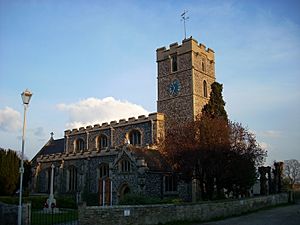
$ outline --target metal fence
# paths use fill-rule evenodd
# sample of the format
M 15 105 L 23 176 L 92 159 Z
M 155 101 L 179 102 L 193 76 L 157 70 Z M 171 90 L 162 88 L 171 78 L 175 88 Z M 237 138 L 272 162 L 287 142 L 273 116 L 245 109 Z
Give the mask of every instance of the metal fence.
M 32 210 L 31 215 L 31 225 L 77 225 L 78 223 L 78 210 L 76 209 L 59 209 L 55 208 L 57 209 L 50 209 L 49 211 L 41 210 Z

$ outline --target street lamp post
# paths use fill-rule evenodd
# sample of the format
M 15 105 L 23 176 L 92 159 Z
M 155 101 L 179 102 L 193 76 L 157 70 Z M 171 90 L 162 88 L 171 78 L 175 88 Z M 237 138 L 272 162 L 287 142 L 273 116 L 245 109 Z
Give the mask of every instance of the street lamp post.
M 18 225 L 21 225 L 22 223 L 22 191 L 24 167 L 23 163 L 24 159 L 24 149 L 25 137 L 26 119 L 26 111 L 30 101 L 32 94 L 27 88 L 21 95 L 24 107 L 23 127 L 22 136 L 22 152 L 21 157 L 20 174 L 20 182 L 19 197 L 18 216 Z

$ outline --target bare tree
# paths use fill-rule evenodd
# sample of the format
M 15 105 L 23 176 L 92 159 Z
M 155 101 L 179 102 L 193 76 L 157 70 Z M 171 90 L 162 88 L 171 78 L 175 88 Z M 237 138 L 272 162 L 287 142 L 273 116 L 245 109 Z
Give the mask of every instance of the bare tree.
M 286 160 L 284 163 L 284 174 L 288 177 L 291 190 L 292 188 L 293 190 L 295 182 L 300 182 L 300 162 L 298 160 L 294 159 L 289 159 L 291 160 Z

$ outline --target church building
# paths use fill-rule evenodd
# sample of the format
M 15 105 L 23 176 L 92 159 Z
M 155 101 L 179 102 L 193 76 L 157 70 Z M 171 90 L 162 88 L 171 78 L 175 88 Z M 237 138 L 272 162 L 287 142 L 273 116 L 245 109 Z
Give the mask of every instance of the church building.
M 191 201 L 192 190 L 191 184 L 180 181 L 160 153 L 159 145 L 165 138 L 165 129 L 172 129 L 170 121 L 184 122 L 194 120 L 201 112 L 204 105 L 208 102 L 211 84 L 215 81 L 215 68 L 214 51 L 190 37 L 183 40 L 182 44 L 174 43 L 167 48 L 163 47 L 156 50 L 158 74 L 157 75 L 158 87 L 157 112 L 127 119 L 82 127 L 78 129 L 66 130 L 63 138 L 54 140 L 53 135 L 32 160 L 33 173 L 32 184 L 32 191 L 38 193 L 49 193 L 51 176 L 51 166 L 54 165 L 54 192 L 58 194 L 75 194 L 82 197 L 86 193 L 97 193 L 99 205 L 117 205 L 127 193 L 132 193 L 161 198 L 170 197 L 176 197 Z

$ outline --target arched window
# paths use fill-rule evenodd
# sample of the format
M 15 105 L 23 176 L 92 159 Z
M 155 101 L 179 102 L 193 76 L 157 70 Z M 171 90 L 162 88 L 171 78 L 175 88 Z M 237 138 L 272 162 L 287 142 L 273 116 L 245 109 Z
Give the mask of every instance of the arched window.
M 207 83 L 204 79 L 203 84 L 203 93 L 204 97 L 207 97 L 208 96 L 207 91 Z
M 177 55 L 172 55 L 171 58 L 171 62 L 172 72 L 178 71 L 177 70 Z
M 68 183 L 67 188 L 68 186 L 68 191 L 76 191 L 77 189 L 77 168 L 74 166 L 70 166 L 68 170 L 68 179 L 67 181 Z
M 130 161 L 126 159 L 124 159 L 120 161 L 119 164 L 119 171 L 124 173 L 129 172 L 130 172 L 131 168 Z
M 141 145 L 141 135 L 140 131 L 136 130 L 132 130 L 129 134 L 129 138 L 130 144 L 135 145 Z
M 103 149 L 107 147 L 108 145 L 108 139 L 106 135 L 101 135 L 97 137 L 96 142 L 96 147 L 99 151 L 99 149 Z
M 80 139 L 76 139 L 74 142 L 74 148 L 75 152 L 80 152 L 78 151 L 84 150 L 84 146 L 85 144 L 83 139 L 79 138 Z
M 99 178 L 102 179 L 108 177 L 109 177 L 109 165 L 105 163 L 102 163 L 99 167 Z

